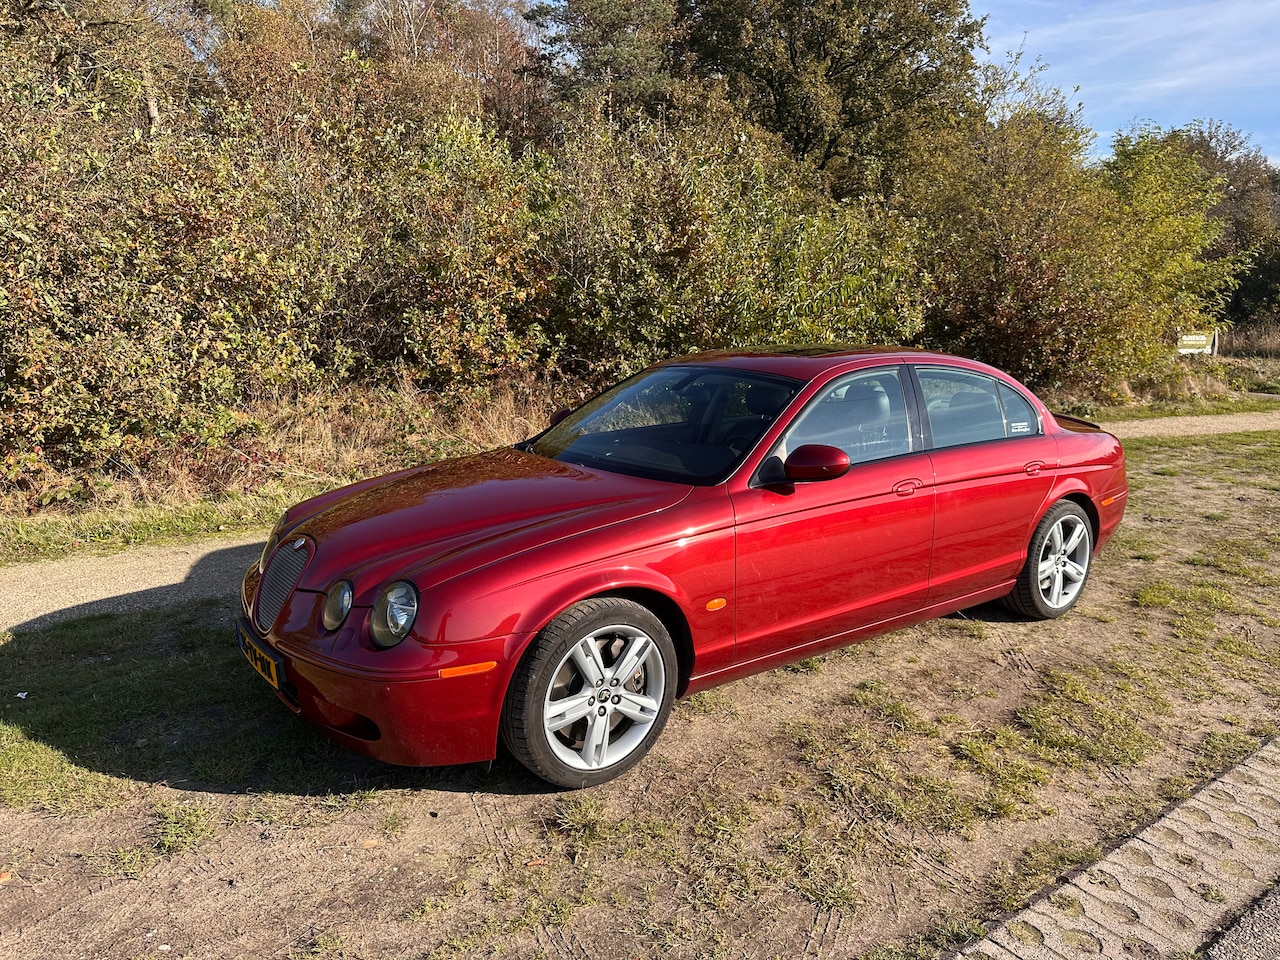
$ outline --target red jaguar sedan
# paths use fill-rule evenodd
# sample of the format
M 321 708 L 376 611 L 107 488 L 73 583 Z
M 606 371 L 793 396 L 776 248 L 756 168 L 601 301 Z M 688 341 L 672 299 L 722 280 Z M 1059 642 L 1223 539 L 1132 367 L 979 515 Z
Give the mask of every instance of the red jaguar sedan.
M 1092 559 L 1118 526 L 1128 497 L 1123 451 L 1115 437 L 1084 421 L 1052 414 L 1028 389 L 995 368 L 944 354 L 898 349 L 789 349 L 701 354 L 657 365 L 601 394 L 528 441 L 488 453 L 418 466 L 321 495 L 287 510 L 243 583 L 239 643 L 249 661 L 288 707 L 354 750 L 397 765 L 445 765 L 493 759 L 500 740 L 530 771 L 559 786 L 582 787 L 612 779 L 641 760 L 659 736 L 676 697 L 917 622 L 999 598 L 1025 617 L 1052 619 L 1069 611 L 1086 585 Z

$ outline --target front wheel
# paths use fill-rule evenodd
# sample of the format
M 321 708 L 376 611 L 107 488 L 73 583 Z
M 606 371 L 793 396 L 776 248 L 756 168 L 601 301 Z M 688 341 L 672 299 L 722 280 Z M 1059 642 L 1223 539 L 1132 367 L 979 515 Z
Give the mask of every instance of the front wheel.
M 1075 605 L 1087 581 L 1092 553 L 1092 535 L 1090 521 L 1078 504 L 1064 499 L 1054 505 L 1038 525 L 1031 539 L 1025 564 L 1019 575 L 1014 589 L 1005 599 L 1006 605 L 1024 615 L 1038 619 L 1051 619 L 1063 615 Z
M 618 597 L 581 601 L 555 619 L 534 640 L 513 677 L 503 709 L 501 731 L 504 742 L 516 758 L 537 776 L 562 787 L 577 788 L 599 784 L 618 776 L 639 761 L 656 741 L 671 711 L 677 679 L 677 661 L 671 637 L 661 621 L 644 606 Z

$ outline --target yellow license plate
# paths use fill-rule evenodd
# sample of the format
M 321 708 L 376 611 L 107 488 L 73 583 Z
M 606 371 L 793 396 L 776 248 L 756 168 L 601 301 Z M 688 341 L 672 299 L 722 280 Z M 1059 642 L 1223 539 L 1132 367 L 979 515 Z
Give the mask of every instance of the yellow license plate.
M 242 626 L 238 626 L 238 636 L 240 648 L 249 662 L 260 675 L 278 691 L 281 684 L 282 662 L 278 656 L 263 649 L 259 644 Z

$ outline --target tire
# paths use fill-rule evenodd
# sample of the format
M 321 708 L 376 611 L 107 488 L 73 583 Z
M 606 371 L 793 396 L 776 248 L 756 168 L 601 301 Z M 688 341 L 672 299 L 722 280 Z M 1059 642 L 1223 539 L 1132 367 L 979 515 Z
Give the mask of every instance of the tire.
M 1074 606 L 1083 592 L 1089 573 L 1092 554 L 1092 529 L 1089 519 L 1080 506 L 1071 501 L 1063 500 L 1055 504 L 1041 520 L 1031 538 L 1025 563 L 1019 574 L 1014 590 L 1005 598 L 1005 605 L 1026 616 L 1037 619 L 1052 619 L 1063 615 Z
M 659 736 L 671 712 L 678 676 L 674 645 L 663 623 L 647 608 L 622 598 L 599 598 L 580 602 L 560 615 L 537 636 L 521 660 L 506 695 L 500 726 L 502 739 L 512 754 L 534 774 L 553 784 L 569 788 L 591 787 L 619 776 L 642 759 Z

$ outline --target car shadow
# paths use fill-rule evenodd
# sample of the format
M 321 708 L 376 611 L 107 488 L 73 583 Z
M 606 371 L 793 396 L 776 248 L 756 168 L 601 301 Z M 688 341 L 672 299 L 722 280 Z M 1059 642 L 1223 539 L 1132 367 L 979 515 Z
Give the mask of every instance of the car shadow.
M 7 641 L 0 630 L 0 720 L 18 733 L 6 739 L 13 756 L 46 748 L 69 761 L 49 763 L 50 776 L 64 776 L 69 790 L 87 789 L 82 771 L 195 791 L 328 796 L 377 789 L 403 788 L 527 795 L 554 791 L 503 753 L 493 763 L 441 768 L 403 768 L 368 759 L 334 743 L 285 707 L 245 660 L 237 645 L 234 624 L 239 614 L 239 589 L 244 572 L 257 560 L 262 545 L 249 544 L 217 550 L 200 558 L 181 582 L 94 600 L 43 614 L 13 627 Z
M 442 768 L 403 768 L 372 760 L 329 741 L 322 733 L 287 709 L 244 659 L 234 636 L 242 575 L 259 557 L 261 544 L 246 544 L 215 551 L 198 559 L 181 582 L 115 595 L 41 614 L 13 627 L 9 640 L 0 639 L 0 722 L 14 727 L 26 746 L 43 746 L 66 758 L 70 781 L 78 769 L 137 782 L 164 783 L 179 789 L 229 793 L 266 793 L 325 797 L 368 790 L 400 788 L 524 795 L 557 792 L 500 750 L 494 762 Z M 1005 623 L 1024 620 L 998 602 L 951 614 L 950 618 Z
M 979 621 L 989 623 L 1029 623 L 1029 618 L 1012 610 L 999 600 L 986 603 L 950 614 L 945 615 L 942 619 Z

